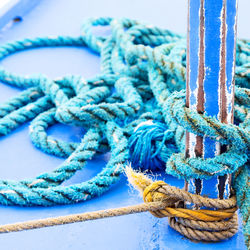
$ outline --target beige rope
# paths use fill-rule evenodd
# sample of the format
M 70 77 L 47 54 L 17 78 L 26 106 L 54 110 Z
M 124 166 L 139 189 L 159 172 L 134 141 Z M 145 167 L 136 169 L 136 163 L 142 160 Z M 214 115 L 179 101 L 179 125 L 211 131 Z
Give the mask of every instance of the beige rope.
M 182 218 L 178 218 L 178 222 L 184 226 L 186 226 L 195 229 L 202 230 L 206 229 L 204 230 L 218 231 L 230 229 L 235 227 L 235 225 L 237 229 L 238 222 L 237 215 L 238 214 L 234 214 L 234 216 L 226 221 L 224 220 L 220 221 L 208 222 L 191 220 Z
M 69 224 L 79 222 L 94 220 L 111 217 L 115 217 L 119 216 L 145 212 L 150 211 L 155 211 L 159 209 L 163 209 L 165 205 L 163 202 L 153 202 L 149 203 L 145 203 L 132 206 L 118 208 L 105 210 L 101 210 L 97 211 L 78 214 L 62 216 L 50 218 L 35 220 L 11 224 L 1 225 L 0 228 L 0 233 L 5 233 L 16 232 L 26 230 L 35 229 L 54 226 L 59 225 Z
M 236 203 L 236 198 L 232 197 L 224 200 L 207 198 L 200 195 L 192 194 L 184 190 L 169 185 L 162 181 L 154 182 L 142 173 L 135 172 L 131 168 L 127 168 L 126 173 L 131 184 L 143 194 L 143 198 L 145 202 L 163 201 L 168 202 L 168 207 L 154 211 L 149 211 L 156 217 L 162 217 L 169 216 L 169 225 L 177 231 L 187 237 L 193 240 L 206 241 L 220 241 L 232 237 L 238 231 L 238 222 L 236 210 L 237 210 Z M 182 208 L 179 208 L 180 205 L 183 206 L 185 202 L 196 205 L 195 207 L 205 207 L 214 208 L 220 210 L 194 210 Z
M 226 239 L 232 237 L 237 231 L 238 224 L 236 210 L 237 210 L 235 197 L 226 200 L 212 199 L 189 193 L 181 189 L 167 185 L 165 182 L 161 181 L 154 182 L 141 173 L 136 173 L 131 169 L 127 169 L 127 175 L 130 182 L 142 192 L 145 203 L 132 206 L 118 208 L 84 213 L 37 220 L 4 225 L 0 226 L 0 233 L 6 233 L 53 226 L 86 221 L 118 216 L 144 212 L 148 211 L 157 217 L 169 217 L 169 222 L 170 226 L 188 238 L 195 240 L 212 241 L 217 241 Z M 186 201 L 199 206 L 204 206 L 219 209 L 217 210 L 210 210 L 202 209 L 194 210 L 181 207 L 179 205 Z
M 177 231 L 186 237 L 193 240 L 204 241 L 219 241 L 224 240 L 230 238 L 237 233 L 238 230 L 237 225 L 239 224 L 234 225 L 233 227 L 226 230 L 214 231 L 206 230 L 208 229 L 203 230 L 199 230 L 191 228 L 192 227 L 185 226 L 180 223 L 175 219 L 177 218 L 169 218 L 169 225 Z

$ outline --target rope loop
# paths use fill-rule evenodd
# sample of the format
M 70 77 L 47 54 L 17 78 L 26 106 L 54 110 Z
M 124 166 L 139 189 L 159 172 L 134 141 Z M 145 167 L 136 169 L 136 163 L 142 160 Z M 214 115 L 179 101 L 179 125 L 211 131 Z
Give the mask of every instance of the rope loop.
M 169 225 L 177 231 L 189 238 L 194 240 L 211 241 L 220 241 L 231 237 L 238 232 L 236 197 L 234 196 L 225 200 L 207 198 L 200 195 L 192 194 L 181 189 L 169 185 L 162 181 L 157 181 L 153 182 L 141 173 L 137 173 L 129 168 L 126 170 L 130 183 L 135 187 L 141 191 L 143 191 L 143 200 L 147 203 L 152 203 L 161 201 L 166 206 L 162 209 L 152 210 L 149 212 L 154 216 L 159 218 L 168 217 L 169 219 Z M 183 208 L 184 202 L 188 202 L 189 206 L 192 204 L 200 208 L 196 209 Z M 199 207 L 213 208 L 213 210 L 204 209 Z
M 150 170 L 163 169 L 168 173 L 181 179 L 200 178 L 207 179 L 216 176 L 232 173 L 239 206 L 243 214 L 246 234 L 249 233 L 248 210 L 249 179 L 243 176 L 248 170 L 250 136 L 249 132 L 250 124 L 250 102 L 249 83 L 250 41 L 238 40 L 236 45 L 235 96 L 235 124 L 222 124 L 213 117 L 199 114 L 185 107 L 186 38 L 173 32 L 125 18 L 115 19 L 109 17 L 89 18 L 82 26 L 81 33 L 78 37 L 65 36 L 34 38 L 11 42 L 0 46 L 0 61 L 14 53 L 30 49 L 45 47 L 72 46 L 91 49 L 101 56 L 101 73 L 87 80 L 82 76 L 64 76 L 58 79 L 53 79 L 41 74 L 21 76 L 0 67 L 0 82 L 24 89 L 22 93 L 0 105 L 0 136 L 5 136 L 23 124 L 30 121 L 30 137 L 35 146 L 47 153 L 66 158 L 62 164 L 53 170 L 39 175 L 33 178 L 18 181 L 0 180 L 0 204 L 9 205 L 31 206 L 36 205 L 47 206 L 84 201 L 103 194 L 117 181 L 130 159 L 133 167 Z M 192 235 L 193 240 L 201 237 L 199 228 L 204 228 L 204 221 L 193 224 L 202 217 L 211 222 L 213 217 L 218 224 L 218 218 L 227 220 L 227 225 L 234 223 L 235 197 L 223 201 L 201 198 L 162 183 L 153 184 L 145 196 L 146 201 L 164 198 L 170 204 L 160 211 L 156 211 L 155 215 L 171 216 L 170 224 L 185 235 Z M 227 146 L 228 150 L 215 158 L 201 159 L 184 159 L 184 147 L 185 129 L 199 136 L 207 136 Z M 67 186 L 60 185 L 83 169 L 87 162 L 97 154 L 111 152 L 108 162 L 98 175 L 85 182 Z M 76 143 L 59 140 L 47 134 L 47 129 L 57 123 L 81 127 L 82 135 L 81 141 Z M 191 211 L 180 207 L 182 203 L 188 201 L 200 207 L 217 207 L 216 211 L 202 209 Z M 206 234 L 207 240 L 221 239 L 227 236 L 222 226 L 218 236 L 215 232 L 212 237 L 209 232 L 214 230 L 210 223 Z M 111 30 L 107 36 L 95 34 L 94 26 L 107 26 Z M 145 189 L 151 182 L 142 180 Z M 151 203 L 147 202 L 147 207 L 155 207 Z M 231 234 L 235 233 L 235 226 Z

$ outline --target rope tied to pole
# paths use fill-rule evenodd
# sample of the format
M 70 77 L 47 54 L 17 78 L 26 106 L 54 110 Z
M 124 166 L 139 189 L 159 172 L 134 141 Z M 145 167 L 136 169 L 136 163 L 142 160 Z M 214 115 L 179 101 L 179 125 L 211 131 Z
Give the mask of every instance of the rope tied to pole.
M 154 182 L 141 173 L 137 173 L 130 168 L 126 168 L 126 173 L 131 184 L 143 194 L 143 198 L 145 203 L 161 201 L 166 204 L 165 208 L 154 211 L 150 211 L 151 214 L 158 218 L 169 217 L 169 225 L 174 229 L 188 238 L 201 241 L 220 241 L 231 237 L 238 232 L 238 226 L 236 198 L 234 195 L 228 199 L 215 199 L 204 197 L 200 195 L 190 193 L 182 189 L 168 185 L 163 181 L 156 181 Z M 184 202 L 202 207 L 213 208 L 217 210 L 197 209 L 198 210 L 183 208 Z
M 235 196 L 225 200 L 207 198 L 199 195 L 192 194 L 181 189 L 169 185 L 162 181 L 153 181 L 141 173 L 137 173 L 130 168 L 126 168 L 126 173 L 131 184 L 136 188 L 143 193 L 143 197 L 144 203 L 132 206 L 85 213 L 31 221 L 17 223 L 0 226 L 0 233 L 7 233 L 46 227 L 99 219 L 105 218 L 145 212 L 149 211 L 153 215 L 159 218 L 168 217 L 170 226 L 174 229 L 188 238 L 201 241 L 220 241 L 232 237 L 238 230 L 237 214 L 236 213 L 237 209 Z M 205 206 L 211 208 L 215 208 L 219 210 L 196 209 L 198 210 L 182 208 L 179 206 L 183 201 L 192 203 L 199 206 Z
M 185 90 L 186 46 L 185 38 L 170 31 L 146 25 L 126 18 L 118 20 L 103 17 L 88 20 L 83 24 L 82 33 L 79 37 L 63 36 L 25 39 L 0 46 L 0 60 L 16 52 L 42 47 L 75 46 L 83 48 L 87 47 L 100 54 L 101 60 L 101 74 L 86 80 L 81 76 L 66 76 L 59 79 L 51 79 L 43 75 L 21 76 L 0 68 L 0 81 L 25 90 L 17 96 L 0 105 L 0 136 L 5 136 L 26 122 L 31 121 L 30 130 L 30 137 L 35 146 L 44 152 L 67 159 L 54 170 L 43 173 L 33 178 L 18 181 L 12 180 L 0 180 L 0 205 L 37 206 L 49 206 L 82 202 L 101 195 L 117 182 L 128 161 L 133 158 L 137 166 L 143 168 L 146 161 L 150 167 L 164 168 L 167 173 L 186 180 L 194 178 L 207 179 L 228 174 L 235 174 L 234 186 L 237 198 L 237 203 L 242 212 L 245 231 L 245 236 L 249 234 L 248 210 L 249 198 L 249 167 L 248 163 L 250 135 L 249 130 L 249 78 L 250 41 L 241 40 L 237 42 L 235 105 L 235 124 L 223 124 L 212 117 L 200 114 L 185 107 Z M 208 232 L 216 231 L 212 224 L 225 225 L 224 229 L 228 231 L 229 225 L 235 225 L 235 197 L 229 198 L 230 204 L 218 206 L 220 201 L 215 202 L 216 211 L 211 210 L 190 212 L 181 207 L 181 203 L 191 200 L 193 204 L 212 201 L 191 196 L 162 183 L 153 184 L 144 175 L 139 184 L 149 191 L 145 197 L 146 203 L 139 206 L 115 211 L 72 217 L 68 219 L 63 218 L 54 222 L 41 222 L 37 227 L 85 220 L 146 211 L 170 216 L 170 224 L 185 235 L 187 230 L 199 230 L 209 224 L 211 228 L 207 232 L 207 240 L 215 240 Z M 200 136 L 206 136 L 228 147 L 226 152 L 213 158 L 204 159 L 200 158 L 186 159 L 184 153 L 184 136 L 186 130 Z M 83 169 L 87 162 L 97 154 L 111 152 L 111 156 L 105 168 L 93 178 L 84 182 L 67 186 L 61 184 L 72 177 L 78 171 Z M 62 141 L 48 135 L 46 130 L 57 123 L 81 126 L 86 131 L 80 143 Z M 92 32 L 92 27 L 98 25 L 111 27 L 111 35 L 107 37 L 97 37 Z M 143 157 L 130 155 L 139 152 L 143 148 Z M 144 127 L 140 127 L 135 134 L 135 128 L 144 122 Z M 160 198 L 163 194 L 168 203 L 164 203 Z M 205 237 L 196 233 L 193 239 Z M 196 220 L 202 216 L 209 221 Z M 130 150 L 130 139 L 135 150 Z M 213 223 L 211 217 L 217 217 Z M 156 204 L 154 200 L 160 199 Z M 144 144 L 139 146 L 137 142 Z M 155 187 L 157 191 L 151 191 Z M 152 184 L 151 188 L 146 188 Z M 176 196 L 172 196 L 173 191 Z

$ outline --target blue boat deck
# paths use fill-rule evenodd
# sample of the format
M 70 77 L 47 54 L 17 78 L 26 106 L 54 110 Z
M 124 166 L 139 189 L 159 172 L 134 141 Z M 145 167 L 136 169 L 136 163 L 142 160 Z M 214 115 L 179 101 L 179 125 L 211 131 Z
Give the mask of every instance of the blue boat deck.
M 238 234 L 229 240 L 218 243 L 198 243 L 192 242 L 170 228 L 166 219 L 157 219 L 149 213 L 133 215 L 41 229 L 0 235 L 0 245 L 3 250 L 31 250 L 57 249 L 64 250 L 95 249 L 120 250 L 135 249 L 186 249 L 197 249 L 206 250 L 223 248 L 228 249 L 241 250 L 245 249 L 241 225 Z M 140 20 L 182 33 L 186 33 L 186 16 L 187 4 L 185 0 L 173 1 L 154 0 L 156 1 L 131 0 L 123 1 L 108 0 L 104 1 L 58 0 L 53 1 L 43 0 L 27 14 L 23 16 L 23 21 L 15 24 L 11 27 L 0 32 L 0 43 L 28 37 L 64 35 L 80 35 L 80 24 L 87 18 L 101 16 L 128 17 Z M 86 49 L 74 48 L 47 48 L 25 51 L 7 58 L 0 63 L 11 71 L 22 74 L 43 73 L 53 78 L 70 74 L 77 74 L 87 78 L 99 73 L 100 60 L 98 56 Z M 29 177 L 33 177 L 43 172 L 56 168 L 64 160 L 46 154 L 38 150 L 31 144 L 28 133 L 28 123 L 5 137 L 0 137 L 0 173 L 1 179 L 12 179 L 19 180 Z M 112 187 L 112 189 L 100 197 L 86 202 L 65 206 L 24 208 L 20 207 L 8 207 L 0 206 L 0 224 L 4 224 L 35 219 L 118 207 L 141 203 L 143 199 L 128 184 L 126 177 L 122 176 L 120 182 Z M 78 172 L 71 180 L 67 181 L 64 185 L 81 182 L 95 176 L 107 162 L 108 154 L 93 159 L 83 170 Z M 79 141 L 84 132 L 79 128 L 62 125 L 55 125 L 49 129 L 49 134 L 68 141 Z M 239 8 L 239 37 L 249 38 L 247 21 L 250 4 L 247 0 L 241 0 Z M 0 103 L 20 92 L 20 90 L 0 83 Z M 165 174 L 158 179 L 163 179 L 167 182 L 178 187 L 183 187 L 183 182 Z

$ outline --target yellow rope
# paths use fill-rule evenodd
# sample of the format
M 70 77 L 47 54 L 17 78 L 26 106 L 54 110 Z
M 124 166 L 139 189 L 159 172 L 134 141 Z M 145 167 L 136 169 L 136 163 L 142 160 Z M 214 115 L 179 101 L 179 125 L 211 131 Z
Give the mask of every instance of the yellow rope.
M 154 182 L 145 175 L 135 171 L 128 167 L 126 173 L 131 184 L 142 193 L 143 197 L 145 203 L 157 202 L 161 201 L 166 204 L 165 208 L 154 211 L 150 211 L 150 213 L 157 217 L 169 217 L 169 225 L 177 231 L 187 237 L 194 240 L 213 241 L 220 241 L 232 237 L 237 232 L 238 228 L 236 198 L 234 197 L 222 200 L 218 199 L 213 199 L 190 193 L 184 190 L 169 185 L 162 181 L 156 181 Z M 195 210 L 182 207 L 186 201 L 191 204 L 198 205 L 198 207 L 207 207 L 216 209 L 218 210 L 199 209 Z M 218 226 L 216 227 L 211 223 L 213 222 Z
M 154 216 L 159 217 L 173 217 L 189 219 L 195 220 L 206 221 L 217 221 L 230 218 L 232 217 L 237 209 L 236 207 L 230 208 L 232 209 L 216 210 L 211 210 L 201 209 L 195 210 L 183 208 L 177 208 L 167 207 L 165 208 L 157 211 L 157 215 L 155 212 L 151 212 Z M 169 199 L 172 202 L 176 203 L 179 200 L 168 197 L 164 194 L 156 191 L 159 187 L 166 184 L 165 182 L 161 181 L 156 181 L 151 184 L 147 187 L 145 189 L 143 193 L 143 198 L 145 203 L 146 202 L 165 201 Z M 140 177 L 141 179 L 141 174 Z
M 130 183 L 140 191 L 142 192 L 144 201 L 145 203 L 132 206 L 84 213 L 37 220 L 4 225 L 0 226 L 0 233 L 6 233 L 32 229 L 72 223 L 105 218 L 149 211 L 152 214 L 157 217 L 169 217 L 169 223 L 174 229 L 190 239 L 208 241 L 219 241 L 233 236 L 237 231 L 238 223 L 237 225 L 236 202 L 235 197 L 225 200 L 211 199 L 190 193 L 178 188 L 170 186 L 162 181 L 158 181 L 154 182 L 143 174 L 135 172 L 131 168 L 127 168 L 126 172 Z M 188 209 L 179 206 L 186 201 L 201 206 L 218 208 L 215 210 L 200 209 L 196 210 Z

